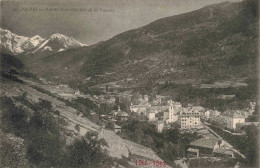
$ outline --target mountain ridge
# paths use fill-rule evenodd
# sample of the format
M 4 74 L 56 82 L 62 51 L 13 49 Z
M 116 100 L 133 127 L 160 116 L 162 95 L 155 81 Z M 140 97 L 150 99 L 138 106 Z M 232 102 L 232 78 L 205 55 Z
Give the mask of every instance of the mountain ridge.
M 83 44 L 74 39 L 75 38 L 65 36 L 65 35 L 58 33 L 56 33 L 52 35 L 48 38 L 43 38 L 39 35 L 35 35 L 35 36 L 28 38 L 30 37 L 20 36 L 15 34 L 8 30 L 4 29 L 1 28 L 1 44 L 0 44 L 2 52 L 7 53 L 14 55 L 25 54 L 37 53 L 49 51 L 49 52 L 44 54 L 49 54 L 67 50 L 68 49 L 81 47 L 88 46 L 85 44 Z
M 25 56 L 21 56 L 22 60 L 34 71 L 40 75 L 53 81 L 68 83 L 76 86 L 83 85 L 87 87 L 92 85 L 114 81 L 125 80 L 132 77 L 132 81 L 124 83 L 124 87 L 135 87 L 144 86 L 148 83 L 162 83 L 166 82 L 185 83 L 193 80 L 192 84 L 197 84 L 206 81 L 224 79 L 250 77 L 255 78 L 256 72 L 256 61 L 257 53 L 256 49 L 258 33 L 257 35 L 258 22 L 251 9 L 252 5 L 248 5 L 247 1 L 236 3 L 223 3 L 212 5 L 187 13 L 160 19 L 142 27 L 124 32 L 117 35 L 108 40 L 95 45 L 75 49 L 71 49 L 63 52 L 44 56 L 40 56 L 35 60 L 29 60 Z M 90 77 L 92 78 L 87 83 L 83 82 Z M 49 68 L 39 68 L 40 66 Z

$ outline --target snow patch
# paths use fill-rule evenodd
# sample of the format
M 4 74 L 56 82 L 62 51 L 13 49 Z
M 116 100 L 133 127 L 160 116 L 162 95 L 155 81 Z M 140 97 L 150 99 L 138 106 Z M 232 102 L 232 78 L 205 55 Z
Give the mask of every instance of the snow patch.
M 45 46 L 43 50 L 41 51 L 43 51 L 47 50 L 52 51 L 52 48 L 48 46 Z
M 66 49 L 62 48 L 57 51 L 59 52 L 64 51 Z
M 31 53 L 34 53 L 45 46 L 49 41 L 50 40 L 45 40 L 36 50 Z

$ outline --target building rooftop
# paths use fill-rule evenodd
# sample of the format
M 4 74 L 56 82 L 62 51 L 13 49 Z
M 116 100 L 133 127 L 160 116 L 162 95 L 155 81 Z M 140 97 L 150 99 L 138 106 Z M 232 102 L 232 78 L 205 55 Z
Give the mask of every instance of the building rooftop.
M 211 148 L 213 149 L 216 144 L 220 139 L 211 137 L 207 137 L 205 138 L 199 139 L 194 141 L 190 143 L 190 145 L 195 146 L 197 146 L 207 148 Z
M 132 105 L 129 107 L 134 108 L 139 108 L 147 106 L 143 104 L 138 104 L 140 105 Z
M 165 98 L 167 96 L 157 95 L 154 97 L 159 98 Z
M 187 151 L 190 152 L 199 152 L 199 150 L 198 149 L 188 148 Z
M 243 112 L 236 110 L 227 110 L 229 111 L 225 111 L 222 115 L 227 117 L 238 118 L 245 118 L 245 115 L 244 117 Z
M 245 126 L 252 125 L 259 126 L 259 122 L 246 122 L 244 123 L 236 123 L 239 125 Z
M 125 117 L 130 116 L 125 112 L 123 111 L 119 111 L 116 115 L 119 117 Z
M 154 110 L 158 110 L 163 111 L 168 110 L 169 106 L 152 106 L 148 109 Z
M 212 152 L 220 154 L 233 155 L 233 151 L 232 151 L 228 149 L 221 148 L 217 148 Z
M 119 125 L 115 124 L 114 123 L 114 128 L 117 129 L 121 129 L 121 127 Z
M 205 109 L 201 106 L 193 106 L 192 108 L 195 110 L 200 111 L 204 111 Z
M 193 115 L 199 116 L 200 114 L 201 113 L 196 110 L 188 107 L 189 108 L 184 108 L 182 109 L 180 114 L 186 116 L 195 116 Z

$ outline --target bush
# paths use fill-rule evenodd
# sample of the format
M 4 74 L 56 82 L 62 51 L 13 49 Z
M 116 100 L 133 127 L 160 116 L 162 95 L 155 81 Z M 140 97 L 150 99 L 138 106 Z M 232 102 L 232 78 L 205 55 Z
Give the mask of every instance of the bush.
M 61 152 L 63 144 L 60 139 L 59 134 L 55 134 L 45 131 L 40 131 L 40 129 L 36 129 L 38 130 L 34 132 L 31 132 L 29 136 L 27 138 L 27 155 L 30 162 L 40 167 L 47 167 L 56 166 L 60 163 L 62 151 Z
M 108 122 L 106 126 L 107 129 L 114 130 L 114 123 L 112 122 Z
M 24 133 L 25 135 L 28 124 L 27 126 L 27 118 L 28 118 L 27 114 L 23 108 L 21 107 L 16 107 L 11 98 L 6 97 L 2 97 L 4 98 L 1 98 L 1 108 L 3 112 L 1 118 L 1 119 L 3 123 L 3 130 L 7 132 L 13 133 L 18 136 L 24 137 Z
M 8 134 L 10 135 L 3 134 L 0 129 L 0 140 L 1 138 L 0 147 L 0 163 L 1 167 L 7 167 L 18 168 L 22 167 L 25 168 L 29 167 L 28 161 L 27 160 L 24 154 L 25 148 L 24 144 L 22 143 L 22 139 L 20 138 L 16 138 L 15 136 Z
M 66 159 L 64 164 L 67 166 L 72 167 L 110 167 L 113 163 L 113 162 L 103 150 L 101 146 L 106 144 L 103 139 L 99 140 L 97 134 L 92 132 L 88 132 L 86 136 L 84 138 L 80 139 L 76 139 L 72 144 L 68 146 L 66 155 L 65 159 Z
M 44 113 L 36 111 L 32 117 L 31 118 L 28 125 L 29 125 L 27 132 L 28 132 L 25 141 L 26 139 L 27 149 L 27 155 L 30 162 L 41 167 L 47 167 L 56 166 L 59 164 L 62 157 L 62 149 L 65 143 L 61 137 L 60 135 L 59 124 L 51 114 L 46 111 L 46 110 L 51 107 L 48 106 L 43 110 L 47 113 Z M 50 103 L 44 102 L 38 104 L 39 106 L 45 103 L 49 104 Z

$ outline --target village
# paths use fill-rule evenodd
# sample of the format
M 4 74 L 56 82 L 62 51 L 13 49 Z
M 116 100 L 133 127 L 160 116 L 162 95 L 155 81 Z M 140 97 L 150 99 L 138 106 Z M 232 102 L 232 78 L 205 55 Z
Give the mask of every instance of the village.
M 55 0 L 52 2 L 2 1 L 3 20 L 1 26 L 0 81 L 0 167 L 47 168 L 73 167 L 78 168 L 88 167 L 99 168 L 153 168 L 157 167 L 174 168 L 260 168 L 259 156 L 259 79 L 258 74 L 259 68 L 257 47 L 259 35 L 259 0 L 213 0 L 209 1 L 201 0 L 180 1 L 176 0 L 125 0 L 95 1 L 87 0 L 74 3 Z
M 246 121 L 251 117 L 255 111 L 256 105 L 255 101 L 248 104 L 248 108 L 241 110 L 228 110 L 221 112 L 215 109 L 209 109 L 191 104 L 183 105 L 179 102 L 174 101 L 168 96 L 156 95 L 152 96 L 133 93 L 129 91 L 118 92 L 112 91 L 109 92 L 107 88 L 105 88 L 102 94 L 92 95 L 82 93 L 78 90 L 74 90 L 66 85 L 59 85 L 55 87 L 49 88 L 52 92 L 70 101 L 80 98 L 84 98 L 91 99 L 92 102 L 96 102 L 101 110 L 99 111 L 91 111 L 89 119 L 94 122 L 95 122 L 103 127 L 103 129 L 110 129 L 120 136 L 123 131 L 122 125 L 129 120 L 136 120 L 139 122 L 147 122 L 152 125 L 154 125 L 155 131 L 160 134 L 167 130 L 176 129 L 183 133 L 187 132 L 192 133 L 196 132 L 200 137 L 200 138 L 189 143 L 185 148 L 185 157 L 190 158 L 208 157 L 212 158 L 217 157 L 234 159 L 237 157 L 245 158 L 245 156 L 238 151 L 240 150 L 234 147 L 211 128 L 215 127 L 228 134 L 241 136 L 245 135 L 244 127 L 246 126 L 255 125 L 259 130 L 259 123 Z
M 122 130 L 121 123 L 130 119 L 136 119 L 141 122 L 148 122 L 154 126 L 155 124 L 156 132 L 161 133 L 166 130 L 177 128 L 182 132 L 196 132 L 203 137 L 190 143 L 186 148 L 186 157 L 199 157 L 203 156 L 210 157 L 214 157 L 235 158 L 237 156 L 244 158 L 246 157 L 215 132 L 209 126 L 217 127 L 231 135 L 244 135 L 245 133 L 242 128 L 249 125 L 253 125 L 259 128 L 259 122 L 248 122 L 247 118 L 253 115 L 256 106 L 256 102 L 250 102 L 247 109 L 241 110 L 229 110 L 222 112 L 210 109 L 206 109 L 201 106 L 195 106 L 191 104 L 184 106 L 179 102 L 172 101 L 168 96 L 155 95 L 151 101 L 149 95 L 139 95 L 137 99 L 133 100 L 133 95 L 125 94 L 120 93 L 120 96 L 132 101 L 125 111 L 118 105 L 116 110 L 112 110 L 109 114 L 105 115 L 106 114 L 100 115 L 104 123 L 114 123 L 113 130 L 118 134 L 120 134 Z M 95 96 L 95 98 L 104 102 L 105 103 L 113 103 L 113 105 L 119 104 L 116 102 L 119 95 L 117 97 L 113 97 L 101 95 L 102 96 Z

